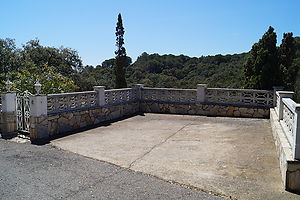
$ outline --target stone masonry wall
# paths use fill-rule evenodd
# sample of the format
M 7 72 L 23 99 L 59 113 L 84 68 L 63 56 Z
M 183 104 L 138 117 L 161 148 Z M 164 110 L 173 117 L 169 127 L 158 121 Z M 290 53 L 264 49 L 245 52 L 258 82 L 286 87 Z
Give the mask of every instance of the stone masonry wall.
M 158 113 L 181 114 L 198 115 L 215 116 L 238 117 L 264 118 L 269 118 L 270 113 L 269 108 L 259 108 L 235 106 L 215 104 L 202 104 L 198 103 L 192 104 L 165 103 L 157 102 L 141 102 L 140 105 L 141 112 Z
M 125 116 L 129 116 L 141 112 L 157 113 L 180 114 L 216 116 L 239 117 L 264 118 L 269 118 L 270 113 L 268 108 L 259 108 L 235 106 L 214 104 L 201 104 L 197 103 L 183 104 L 173 103 L 151 102 L 137 102 L 133 103 L 128 103 L 109 106 L 91 108 L 80 110 L 62 112 L 41 117 L 31 117 L 30 121 L 31 125 L 30 130 L 30 136 L 31 140 L 46 138 L 50 138 L 60 134 L 76 130 L 82 128 L 98 124 L 105 121 L 117 119 Z
M 278 119 L 278 117 L 274 109 L 271 109 L 270 114 L 270 119 L 272 131 L 273 136 L 278 156 L 280 167 L 281 176 L 286 190 L 295 192 L 299 193 L 300 191 L 300 161 L 293 158 L 292 149 L 292 148 L 287 139 Z
M 50 114 L 47 116 L 37 118 L 35 117 L 31 117 L 30 122 L 31 122 L 30 135 L 31 140 L 39 139 L 48 138 L 64 133 L 72 131 L 89 126 L 95 125 L 105 121 L 117 119 L 125 116 L 129 116 L 135 114 L 139 112 L 139 102 L 133 103 L 128 103 L 110 106 L 90 108 L 88 109 L 74 111 L 62 112 L 54 114 Z

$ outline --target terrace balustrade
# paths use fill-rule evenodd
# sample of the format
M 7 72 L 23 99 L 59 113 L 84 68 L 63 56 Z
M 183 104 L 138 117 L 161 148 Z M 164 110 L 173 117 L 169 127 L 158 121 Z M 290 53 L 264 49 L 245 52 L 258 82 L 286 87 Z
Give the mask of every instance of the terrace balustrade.
M 299 148 L 300 142 L 300 113 L 300 104 L 295 103 L 292 99 L 293 92 L 284 91 L 241 89 L 217 88 L 209 88 L 204 84 L 198 84 L 196 89 L 159 88 L 154 88 L 144 87 L 140 84 L 133 88 L 113 89 L 105 90 L 105 86 L 95 86 L 93 91 L 43 95 L 36 94 L 31 97 L 31 116 L 36 117 L 63 112 L 101 107 L 137 102 L 158 102 L 167 103 L 190 104 L 213 104 L 241 106 L 242 107 L 275 108 L 276 113 L 290 144 L 293 148 L 293 153 L 295 158 L 300 159 L 300 152 Z M 7 105 L 6 99 L 10 96 L 14 94 L 12 91 L 2 95 L 2 108 L 5 113 Z

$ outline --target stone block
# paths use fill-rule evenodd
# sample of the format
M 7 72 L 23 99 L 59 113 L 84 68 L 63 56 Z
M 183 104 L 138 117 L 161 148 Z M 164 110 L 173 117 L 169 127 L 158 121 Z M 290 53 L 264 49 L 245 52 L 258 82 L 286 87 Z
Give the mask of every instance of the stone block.
M 170 113 L 170 110 L 168 105 L 166 104 L 160 104 L 160 111 L 158 112 L 165 113 Z
M 213 115 L 217 115 L 218 114 L 219 106 L 217 105 L 213 105 L 210 110 L 210 114 Z
M 72 126 L 65 124 L 59 124 L 58 127 L 59 130 L 57 131 L 60 133 L 65 133 L 73 130 L 72 127 Z
M 263 109 L 258 109 L 258 113 L 262 115 L 265 115 L 265 110 Z
M 255 109 L 254 115 L 253 113 L 252 117 L 257 118 L 264 118 L 264 115 L 260 114 L 257 109 L 256 111 Z
M 300 162 L 299 162 L 296 164 L 295 164 L 288 162 L 287 166 L 286 179 L 286 186 L 287 190 L 292 191 L 299 192 L 300 180 Z
M 232 106 L 229 106 L 227 110 L 226 115 L 232 117 L 230 116 L 234 116 L 234 114 L 233 114 L 235 110 L 236 109 Z
M 202 108 L 204 111 L 209 111 L 210 110 L 212 106 L 210 105 L 203 105 Z
M 16 116 L 16 112 L 2 112 L 1 115 L 1 133 L 2 137 L 12 137 L 17 135 L 17 129 Z
M 61 117 L 58 119 L 58 124 L 61 125 L 68 125 L 69 124 L 69 120 L 67 118 Z
M 195 108 L 191 108 L 188 110 L 188 114 L 193 115 L 197 114 L 196 113 L 196 109 Z
M 247 113 L 249 108 L 242 108 L 244 107 L 240 108 L 239 109 L 241 116 L 243 116 Z
M 152 103 L 149 108 L 149 109 L 148 113 L 149 112 L 159 113 L 160 111 L 159 105 L 156 103 Z
M 2 120 L 6 122 L 8 122 L 15 123 L 16 121 L 16 112 L 6 112 L 2 113 Z
M 70 114 L 69 112 L 69 115 L 65 118 L 69 119 L 72 119 L 74 115 L 72 111 Z
M 240 117 L 241 116 L 241 112 L 239 110 L 235 110 L 233 113 L 233 116 L 236 117 Z
M 52 121 L 48 126 L 49 135 L 52 136 L 50 135 L 55 135 L 59 133 L 58 129 L 58 125 L 57 121 Z
M 37 135 L 35 136 L 38 136 L 34 139 L 48 139 L 49 137 L 48 126 L 38 125 L 37 125 L 35 129 L 36 129 Z
M 228 106 L 218 106 L 218 110 L 216 114 L 216 115 L 221 116 L 226 116 L 227 114 Z
M 59 115 L 57 114 L 53 115 L 48 115 L 48 120 L 51 121 L 59 118 Z
M 117 119 L 121 117 L 121 115 L 120 110 L 119 110 L 112 112 L 110 115 L 110 119 Z
M 252 116 L 254 113 L 254 108 L 248 108 L 247 110 L 247 114 L 250 114 Z
M 42 116 L 44 117 L 39 117 L 37 123 L 43 125 L 47 125 L 48 123 L 48 117 L 46 116 Z

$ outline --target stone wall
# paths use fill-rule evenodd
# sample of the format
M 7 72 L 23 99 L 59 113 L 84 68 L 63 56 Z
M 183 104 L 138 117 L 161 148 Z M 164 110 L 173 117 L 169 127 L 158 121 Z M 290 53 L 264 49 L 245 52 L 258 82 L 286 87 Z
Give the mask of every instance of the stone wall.
M 42 138 L 47 138 L 67 132 L 94 125 L 107 120 L 116 119 L 126 115 L 131 115 L 138 112 L 197 115 L 216 116 L 239 117 L 262 118 L 269 118 L 269 108 L 273 106 L 274 95 L 274 91 L 256 90 L 244 90 L 221 88 L 207 88 L 205 84 L 198 84 L 196 89 L 154 88 L 145 88 L 140 85 L 134 88 L 128 88 L 109 90 L 105 90 L 105 86 L 96 86 L 94 91 L 89 91 L 85 92 L 45 95 L 35 95 L 30 97 L 31 116 L 30 123 L 30 137 L 32 140 Z
M 245 106 L 214 104 L 186 103 L 188 104 L 178 103 L 148 102 L 141 101 L 139 102 L 128 103 L 106 106 L 100 106 L 70 111 L 59 112 L 41 116 L 42 117 L 31 117 L 30 122 L 30 136 L 31 140 L 55 137 L 60 134 L 73 131 L 90 126 L 98 124 L 101 122 L 117 119 L 125 116 L 129 116 L 141 112 L 157 113 L 178 114 L 200 115 L 213 116 L 241 117 L 262 118 L 269 118 L 269 109 L 250 106 Z
M 286 190 L 297 192 L 300 192 L 300 161 L 298 160 L 293 159 L 292 148 L 288 141 L 282 128 L 278 120 L 278 117 L 274 109 L 270 109 L 270 119 L 272 130 L 273 137 L 275 142 L 276 149 L 278 154 L 278 160 L 279 160 L 281 176 Z
M 261 118 L 269 118 L 270 113 L 269 108 L 264 108 L 256 107 L 231 105 L 213 104 L 209 104 L 191 103 L 187 104 L 173 103 L 151 102 L 141 102 L 140 105 L 141 112 L 157 113 L 180 114 L 198 115 L 215 116 L 238 117 Z
M 114 105 L 110 106 L 98 107 L 73 111 L 60 112 L 55 114 L 48 114 L 47 116 L 37 117 L 31 117 L 30 121 L 31 125 L 30 130 L 30 136 L 31 140 L 51 138 L 60 134 L 76 130 L 82 128 L 98 124 L 105 121 L 114 120 L 122 117 L 127 116 L 133 115 L 139 112 L 139 105 L 138 101 L 133 103 L 129 103 Z

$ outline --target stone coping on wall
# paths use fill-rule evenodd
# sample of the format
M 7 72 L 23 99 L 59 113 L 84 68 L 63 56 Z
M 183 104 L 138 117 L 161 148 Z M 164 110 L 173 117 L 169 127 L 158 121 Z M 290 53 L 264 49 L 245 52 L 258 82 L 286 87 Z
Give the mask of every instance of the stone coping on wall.
M 278 122 L 278 117 L 275 111 L 276 110 L 272 108 L 271 110 L 270 108 L 270 121 L 272 129 L 272 132 L 277 152 L 280 166 L 280 170 L 283 183 L 286 190 L 296 192 L 300 192 L 300 161 L 293 158 L 292 149 L 292 148 L 287 138 L 279 121 Z

